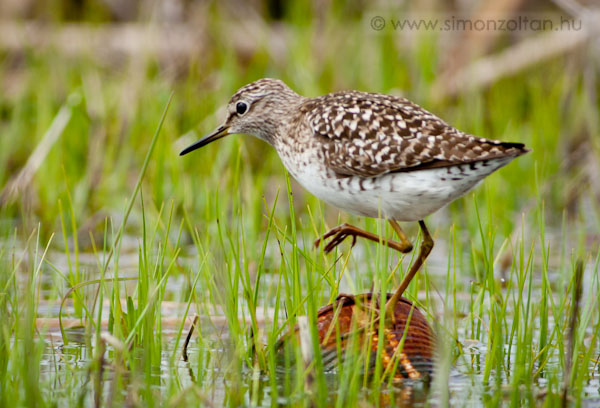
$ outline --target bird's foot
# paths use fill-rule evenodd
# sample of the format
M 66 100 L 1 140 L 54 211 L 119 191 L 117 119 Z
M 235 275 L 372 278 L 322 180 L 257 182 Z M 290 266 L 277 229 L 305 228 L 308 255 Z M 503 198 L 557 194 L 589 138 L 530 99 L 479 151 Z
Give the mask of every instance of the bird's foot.
M 412 245 L 405 237 L 402 233 L 400 242 L 386 239 L 377 235 L 348 224 L 342 224 L 332 229 L 315 241 L 315 247 L 317 247 L 324 241 L 330 238 L 332 238 L 327 244 L 324 249 L 325 254 L 330 252 L 348 237 L 352 237 L 352 246 L 355 245 L 357 237 L 361 237 L 370 240 L 374 242 L 381 243 L 391 248 L 406 254 L 412 250 Z
M 327 244 L 324 248 L 324 252 L 327 253 L 331 252 L 333 249 L 343 242 L 346 238 L 350 236 L 353 238 L 351 246 L 352 248 L 355 244 L 357 235 L 362 231 L 355 227 L 347 224 L 343 224 L 331 229 L 321 237 L 315 241 L 314 245 L 317 247 L 324 241 L 332 237 L 333 237 Z

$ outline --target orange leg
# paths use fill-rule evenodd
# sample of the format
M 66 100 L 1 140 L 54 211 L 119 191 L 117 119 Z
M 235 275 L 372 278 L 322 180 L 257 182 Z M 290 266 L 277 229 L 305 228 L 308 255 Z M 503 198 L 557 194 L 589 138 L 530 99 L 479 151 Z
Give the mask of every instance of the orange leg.
M 362 237 L 376 242 L 380 242 L 389 247 L 403 253 L 407 253 L 411 251 L 413 247 L 398 223 L 394 220 L 390 220 L 390 223 L 397 234 L 400 242 L 384 239 L 372 233 L 368 232 L 347 224 L 343 224 L 332 229 L 320 238 L 315 241 L 315 246 L 319 246 L 321 242 L 329 238 L 333 237 L 325 247 L 324 251 L 328 253 L 341 243 L 346 238 L 350 236 L 353 238 L 352 247 L 356 242 L 356 237 Z M 423 220 L 419 220 L 419 225 L 423 235 L 423 240 L 421 244 L 419 253 L 417 258 L 393 295 L 386 303 L 385 308 L 385 315 L 391 318 L 392 324 L 395 316 L 394 312 L 397 303 L 408 286 L 425 261 L 434 246 L 434 242 Z
M 392 297 L 387 302 L 385 308 L 385 315 L 391 318 L 392 323 L 395 315 L 394 311 L 397 303 L 408 286 L 430 253 L 434 245 L 434 242 L 423 220 L 419 221 L 419 225 L 423 234 L 423 240 L 420 247 L 420 251 L 418 257 L 412 265 L 408 273 L 404 278 Z

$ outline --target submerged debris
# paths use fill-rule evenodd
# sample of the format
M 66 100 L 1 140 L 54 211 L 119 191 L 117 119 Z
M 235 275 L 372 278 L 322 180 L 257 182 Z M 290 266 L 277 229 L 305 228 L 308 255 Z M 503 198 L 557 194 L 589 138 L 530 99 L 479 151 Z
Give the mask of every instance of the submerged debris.
M 382 372 L 388 379 L 391 375 L 394 381 L 402 381 L 406 379 L 430 381 L 433 373 L 434 334 L 424 316 L 409 300 L 402 298 L 396 305 L 394 322 L 389 322 L 387 327 L 383 329 L 384 337 L 380 344 L 379 337 L 380 332 L 379 325 L 379 297 L 369 293 L 358 295 L 339 295 L 335 302 L 320 309 L 317 314 L 318 337 L 323 366 L 326 371 L 334 370 L 340 363 L 344 364 L 349 358 L 360 358 L 364 360 L 361 366 L 372 374 L 375 368 L 378 349 L 382 346 L 381 353 Z M 292 339 L 302 342 L 301 337 L 310 336 L 310 332 L 304 332 L 296 325 L 293 336 L 288 333 L 279 342 L 276 348 L 281 362 L 290 361 L 290 355 L 284 356 L 289 350 L 288 345 Z M 393 294 L 387 294 L 388 300 Z M 311 362 L 303 362 L 308 366 Z

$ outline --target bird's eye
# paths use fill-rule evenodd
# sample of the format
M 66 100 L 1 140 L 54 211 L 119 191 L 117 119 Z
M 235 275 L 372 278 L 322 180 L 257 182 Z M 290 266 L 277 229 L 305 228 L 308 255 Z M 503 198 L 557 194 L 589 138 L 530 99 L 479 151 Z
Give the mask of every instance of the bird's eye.
M 238 102 L 236 105 L 236 110 L 237 114 L 242 115 L 246 112 L 248 108 L 248 104 L 245 102 Z

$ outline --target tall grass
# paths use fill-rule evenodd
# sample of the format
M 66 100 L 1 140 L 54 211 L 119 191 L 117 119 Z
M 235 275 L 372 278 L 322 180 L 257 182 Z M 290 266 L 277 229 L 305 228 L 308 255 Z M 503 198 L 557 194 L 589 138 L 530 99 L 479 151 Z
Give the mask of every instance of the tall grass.
M 567 71 L 567 61 L 560 59 L 447 102 L 428 97 L 440 60 L 434 49 L 440 38 L 431 33 L 416 36 L 416 47 L 407 47 L 391 32 L 365 32 L 363 21 L 350 14 L 343 22 L 335 5 L 324 18 L 329 39 L 322 50 L 313 49 L 323 27 L 312 24 L 314 10 L 296 5 L 304 21 L 282 24 L 288 36 L 284 54 L 275 59 L 265 41 L 248 60 L 235 53 L 223 8 L 214 5 L 209 31 L 219 40 L 175 75 L 151 57 L 109 69 L 92 56 L 68 59 L 50 50 L 33 50 L 17 60 L 2 54 L 0 80 L 20 72 L 15 92 L 0 94 L 0 187 L 22 167 L 63 106 L 70 108 L 70 119 L 33 178 L 16 199 L 0 208 L 0 406 L 179 405 L 187 404 L 276 405 L 354 406 L 412 402 L 450 405 L 560 405 L 565 397 L 577 405 L 598 397 L 600 329 L 597 220 L 599 210 L 592 191 L 573 189 L 583 176 L 563 163 L 566 149 L 575 137 L 597 127 L 589 102 L 597 90 L 588 88 L 581 72 Z M 339 89 L 357 88 L 372 91 L 402 93 L 465 131 L 490 138 L 524 142 L 535 150 L 486 179 L 484 185 L 427 220 L 437 243 L 431 257 L 405 294 L 420 307 L 436 330 L 439 348 L 436 375 L 430 389 L 418 384 L 402 387 L 390 382 L 378 356 L 372 357 L 359 341 L 349 341 L 344 359 L 333 373 L 317 351 L 316 311 L 341 293 L 392 292 L 416 255 L 399 256 L 385 247 L 360 240 L 352 250 L 347 242 L 328 255 L 312 245 L 315 238 L 337 223 L 347 221 L 388 237 L 394 234 L 385 222 L 342 214 L 303 191 L 289 176 L 272 150 L 253 138 L 232 136 L 181 159 L 178 150 L 218 124 L 222 107 L 237 87 L 263 76 L 280 77 L 301 93 L 312 96 Z M 281 351 L 278 340 L 307 315 L 313 358 L 309 363 L 295 339 Z M 59 317 L 76 319 L 76 327 L 65 327 L 60 341 L 56 329 L 44 327 L 38 317 L 59 318 L 57 308 L 64 296 L 65 304 Z M 189 361 L 181 360 L 181 346 L 193 314 L 200 316 L 188 351 Z M 410 236 L 418 243 L 417 226 L 405 225 Z M 163 111 L 172 90 L 173 97 L 168 115 Z M 168 301 L 179 305 L 175 313 L 167 310 Z

